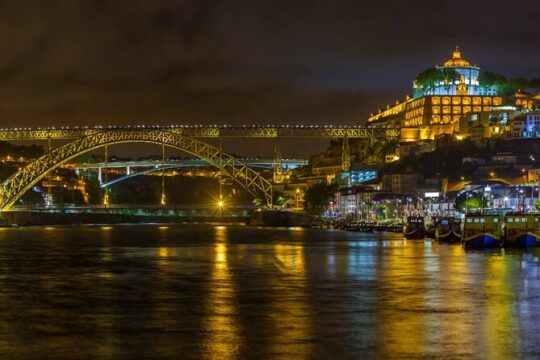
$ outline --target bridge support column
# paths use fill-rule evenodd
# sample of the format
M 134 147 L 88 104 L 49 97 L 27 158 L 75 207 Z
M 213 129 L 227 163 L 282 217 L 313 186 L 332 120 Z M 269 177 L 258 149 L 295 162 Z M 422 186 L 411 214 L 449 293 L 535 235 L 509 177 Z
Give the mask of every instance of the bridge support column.
M 131 170 L 130 166 L 127 166 L 126 169 L 126 175 L 130 175 L 131 174 Z
M 350 167 L 350 154 L 349 143 L 347 135 L 343 138 L 342 153 L 342 170 L 345 172 L 349 171 Z
M 109 191 L 109 186 L 106 186 L 104 190 L 103 204 L 104 206 L 108 206 L 110 204 Z M 104 147 L 105 151 L 104 158 L 105 168 L 107 168 L 108 158 L 108 145 L 105 145 Z M 106 170 L 105 171 L 105 182 L 108 183 L 108 178 Z M 101 170 L 101 169 L 102 168 L 98 169 Z
M 282 161 L 280 149 L 279 139 L 280 138 L 276 137 L 274 148 L 274 168 L 273 179 L 275 183 L 282 183 L 283 181 L 283 176 Z
M 54 201 L 52 191 L 52 171 L 47 178 L 48 182 L 47 193 L 46 197 L 45 202 L 46 207 L 51 207 L 54 205 Z M 48 153 L 50 153 L 52 149 L 51 139 L 50 137 L 47 139 L 48 143 Z
M 161 181 L 162 179 L 161 186 L 161 196 L 160 203 L 162 206 L 166 205 L 166 201 L 165 184 L 165 168 L 164 170 L 165 162 L 165 147 L 166 146 L 162 145 L 162 153 L 161 172 Z
M 102 168 L 100 167 L 98 167 L 98 182 L 100 186 L 103 184 L 102 172 Z

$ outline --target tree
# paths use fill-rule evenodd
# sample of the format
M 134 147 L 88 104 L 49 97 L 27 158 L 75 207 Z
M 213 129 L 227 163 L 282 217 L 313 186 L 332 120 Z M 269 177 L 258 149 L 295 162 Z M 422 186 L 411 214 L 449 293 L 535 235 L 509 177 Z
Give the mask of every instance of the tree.
M 466 212 L 475 209 L 484 208 L 487 202 L 483 195 L 479 193 L 475 192 L 464 192 L 456 197 L 456 202 L 455 206 L 458 211 L 462 212 Z
M 273 204 L 281 209 L 286 202 L 286 199 L 283 193 L 278 191 L 274 191 L 273 194 Z
M 535 203 L 535 207 L 539 212 L 540 210 L 540 199 L 536 201 Z
M 334 193 L 337 189 L 337 184 L 333 184 L 329 185 L 325 183 L 318 183 L 307 189 L 304 197 L 306 210 L 319 213 L 323 211 L 327 205 L 329 201 L 333 198 Z
M 415 81 L 416 85 L 423 88 L 427 91 L 443 82 L 450 84 L 454 83 L 460 79 L 459 73 L 455 69 L 451 68 L 439 68 L 433 67 L 425 70 L 416 76 Z
M 505 85 L 508 81 L 505 76 L 497 73 L 486 71 L 481 71 L 479 75 L 479 81 L 480 85 L 487 86 L 498 86 Z

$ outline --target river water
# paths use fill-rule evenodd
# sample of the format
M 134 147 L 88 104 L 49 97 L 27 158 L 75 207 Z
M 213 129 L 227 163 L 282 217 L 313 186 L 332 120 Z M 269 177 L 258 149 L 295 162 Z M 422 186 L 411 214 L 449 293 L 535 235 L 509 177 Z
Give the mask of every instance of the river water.
M 540 357 L 540 249 L 527 251 L 466 251 L 459 246 L 439 244 L 431 241 L 405 241 L 400 234 L 366 234 L 337 231 L 294 228 L 273 229 L 238 226 L 196 225 L 160 226 L 156 225 L 36 227 L 0 230 L 0 358 L 4 359 L 179 359 L 196 358 L 219 359 L 280 359 L 440 359 L 500 359 Z

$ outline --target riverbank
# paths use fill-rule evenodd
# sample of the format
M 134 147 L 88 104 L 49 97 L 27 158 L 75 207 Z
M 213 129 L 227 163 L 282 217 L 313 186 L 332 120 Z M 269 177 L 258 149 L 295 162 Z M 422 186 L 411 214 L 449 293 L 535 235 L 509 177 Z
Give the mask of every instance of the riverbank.
M 128 214 L 102 213 L 73 213 L 51 212 L 16 211 L 18 212 L 3 212 L 1 222 L 3 226 L 35 226 L 90 224 L 117 224 L 158 223 L 170 224 L 179 223 L 201 223 L 208 222 L 245 223 L 249 221 L 249 216 L 190 216 L 192 215 L 180 216 L 146 215 Z

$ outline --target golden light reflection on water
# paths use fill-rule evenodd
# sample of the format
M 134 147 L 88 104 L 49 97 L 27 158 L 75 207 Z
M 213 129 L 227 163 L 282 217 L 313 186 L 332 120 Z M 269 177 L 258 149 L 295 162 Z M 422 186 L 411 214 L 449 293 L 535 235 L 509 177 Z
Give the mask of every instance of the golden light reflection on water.
M 514 320 L 512 313 L 512 291 L 511 284 L 520 280 L 512 277 L 511 272 L 508 266 L 509 262 L 506 256 L 486 256 L 485 284 L 484 289 L 486 294 L 485 296 L 490 300 L 485 302 L 485 320 L 483 323 L 482 332 L 486 346 L 484 350 L 488 359 L 507 359 L 510 353 L 514 353 L 512 347 L 515 346 L 517 341 L 515 331 L 518 328 L 513 324 Z
M 439 348 L 442 353 L 470 356 L 476 353 L 474 346 L 475 342 L 471 319 L 475 312 L 475 306 L 471 292 L 465 291 L 471 280 L 471 272 L 465 251 L 461 246 L 438 245 L 437 257 L 440 265 L 439 272 L 436 281 L 440 284 L 432 286 L 438 290 L 435 294 L 437 301 L 432 301 L 436 309 L 447 309 L 441 312 L 437 311 L 431 315 L 429 334 L 433 353 Z
M 426 337 L 426 317 L 423 311 L 410 312 L 414 309 L 421 309 L 426 306 L 423 294 L 425 290 L 422 278 L 424 267 L 422 255 L 426 249 L 421 244 L 409 242 L 387 248 L 386 262 L 381 265 L 383 269 L 380 276 L 383 282 L 378 297 L 380 301 L 378 314 L 379 320 L 379 326 L 380 350 L 384 357 L 390 357 L 396 354 L 401 354 L 405 357 L 419 354 L 425 351 L 425 344 L 418 340 Z
M 466 253 L 463 248 L 456 246 L 436 245 L 432 248 L 410 243 L 404 246 L 388 248 L 382 273 L 379 281 L 384 282 L 378 296 L 381 301 L 378 314 L 380 345 L 382 357 L 391 357 L 397 355 L 414 358 L 436 353 L 443 353 L 467 357 L 477 357 L 489 359 L 504 359 L 516 351 L 515 347 L 518 340 L 515 333 L 516 326 L 512 311 L 513 284 L 519 280 L 511 278 L 512 273 L 508 268 L 509 259 L 504 256 L 495 256 Z M 478 273 L 482 278 L 475 278 Z
M 171 256 L 170 252 L 170 248 L 166 246 L 162 247 L 159 247 L 158 250 L 158 257 L 159 257 L 158 261 L 158 265 L 163 266 L 169 266 L 170 264 L 170 256 Z
M 269 285 L 273 290 L 275 298 L 272 314 L 273 328 L 274 326 L 271 353 L 273 358 L 293 359 L 306 359 L 312 357 L 312 344 L 310 340 L 312 336 L 312 314 L 308 305 L 308 295 L 306 289 L 306 274 L 304 245 L 274 244 L 275 266 L 279 273 L 272 277 Z
M 207 317 L 203 320 L 205 337 L 203 340 L 203 347 L 206 359 L 216 359 L 237 358 L 240 350 L 240 327 L 236 305 L 235 292 L 234 283 L 228 265 L 226 235 L 227 228 L 223 226 L 215 226 L 215 234 L 214 259 L 212 272 L 209 280 L 205 311 Z

